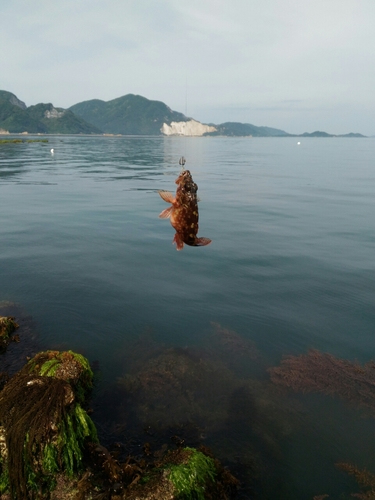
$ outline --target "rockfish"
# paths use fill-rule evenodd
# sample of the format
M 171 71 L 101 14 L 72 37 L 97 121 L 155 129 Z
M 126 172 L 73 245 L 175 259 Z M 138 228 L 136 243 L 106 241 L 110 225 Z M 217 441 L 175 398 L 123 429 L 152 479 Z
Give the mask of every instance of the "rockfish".
M 159 218 L 165 219 L 170 218 L 171 224 L 176 231 L 173 241 L 177 245 L 177 250 L 181 250 L 185 244 L 191 246 L 205 246 L 211 243 L 211 239 L 201 237 L 197 238 L 199 213 L 198 212 L 198 199 L 197 194 L 198 186 L 193 180 L 189 170 L 183 170 L 176 180 L 177 188 L 175 196 L 171 193 L 167 191 L 158 191 L 162 199 L 168 203 L 173 205 L 160 213 Z

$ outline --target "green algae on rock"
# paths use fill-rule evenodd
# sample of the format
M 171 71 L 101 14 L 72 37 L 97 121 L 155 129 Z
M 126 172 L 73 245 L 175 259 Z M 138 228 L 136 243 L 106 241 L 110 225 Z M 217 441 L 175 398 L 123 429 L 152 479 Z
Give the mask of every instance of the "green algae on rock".
M 0 139 L 0 144 L 8 144 L 27 143 L 34 143 L 38 142 L 39 143 L 48 143 L 48 139 L 30 139 L 26 140 L 20 139 Z
M 7 336 L 8 338 L 11 333 L 12 333 L 18 328 L 18 324 L 15 322 L 15 318 L 11 317 L 0 317 L 0 337 Z
M 181 463 L 171 465 L 167 470 L 167 476 L 169 480 L 174 486 L 179 496 L 188 500 L 193 499 L 204 500 L 205 496 L 206 482 L 214 482 L 216 473 L 214 461 L 209 457 L 205 455 L 201 452 L 195 449 L 186 447 L 183 451 L 185 455 Z
M 38 354 L 26 364 L 21 371 L 28 374 L 33 374 L 45 377 L 51 377 L 63 380 L 69 383 L 74 390 L 76 399 L 83 403 L 88 392 L 92 389 L 93 373 L 87 359 L 83 356 L 77 353 L 70 351 L 46 351 Z
M 11 335 L 18 327 L 18 325 L 15 321 L 15 318 L 8 316 L 3 316 L 5 317 L 0 316 L 0 352 L 4 351 L 9 343 L 13 340 L 17 340 L 16 336 L 12 338 Z
M 167 452 L 150 467 L 138 476 L 126 489 L 122 498 L 129 500 L 203 500 L 207 499 L 228 500 L 236 495 L 239 482 L 225 469 L 221 465 L 219 461 L 212 456 L 208 449 L 184 447 Z
M 11 497 L 16 499 L 33 498 L 46 498 L 46 493 L 55 487 L 55 474 L 62 472 L 68 477 L 73 477 L 83 468 L 82 461 L 86 441 L 97 442 L 96 429 L 91 419 L 81 405 L 87 392 L 92 386 L 92 372 L 86 359 L 81 355 L 71 352 L 48 351 L 40 353 L 31 360 L 8 382 L 0 393 L 0 464 L 1 468 L 0 483 L 0 495 L 8 491 Z

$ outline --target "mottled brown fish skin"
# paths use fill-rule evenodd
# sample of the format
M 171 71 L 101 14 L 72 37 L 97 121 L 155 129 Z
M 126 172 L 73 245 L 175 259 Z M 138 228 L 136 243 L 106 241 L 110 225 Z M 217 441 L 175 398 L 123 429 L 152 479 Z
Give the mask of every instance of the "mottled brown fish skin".
M 193 181 L 190 171 L 184 170 L 177 179 L 175 184 L 179 184 L 176 193 L 176 201 L 178 206 L 176 206 L 171 217 L 171 223 L 174 228 L 183 242 L 184 243 L 191 246 L 195 246 L 196 235 L 197 235 L 199 226 L 198 225 L 199 216 L 197 198 L 197 194 L 198 187 Z
M 211 240 L 207 238 L 197 238 L 199 217 L 197 192 L 198 188 L 197 184 L 193 180 L 189 170 L 183 170 L 175 182 L 178 186 L 176 192 L 175 198 L 172 202 L 173 209 L 171 210 L 170 221 L 176 232 L 174 240 L 177 246 L 177 250 L 181 250 L 184 244 L 191 246 L 204 246 L 210 244 Z

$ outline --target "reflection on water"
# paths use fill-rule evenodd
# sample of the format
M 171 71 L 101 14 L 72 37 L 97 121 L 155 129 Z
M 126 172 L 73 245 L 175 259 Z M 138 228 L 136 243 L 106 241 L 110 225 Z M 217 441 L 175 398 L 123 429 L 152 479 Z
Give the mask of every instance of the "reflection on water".
M 100 377 L 95 396 L 95 417 L 103 437 L 138 443 L 145 440 L 159 442 L 176 435 L 192 444 L 210 445 L 219 457 L 237 471 L 244 483 L 243 499 L 255 489 L 262 498 L 306 499 L 326 492 L 334 498 L 355 490 L 348 476 L 334 466 L 338 462 L 350 462 L 374 470 L 372 418 L 363 419 L 356 410 L 326 396 L 281 392 L 270 380 L 268 368 L 279 365 L 284 354 L 301 355 L 313 348 L 339 358 L 366 363 L 375 355 L 373 292 L 375 231 L 371 214 L 374 210 L 375 173 L 372 166 L 375 144 L 373 140 L 311 139 L 297 147 L 294 139 L 116 137 L 50 137 L 48 143 L 0 144 L 0 299 L 20 305 L 21 315 L 33 317 L 32 331 L 43 347 L 77 350 L 100 365 Z M 157 220 L 163 205 L 156 190 L 174 190 L 182 154 L 199 188 L 201 225 L 215 242 L 203 252 L 193 247 L 177 253 L 171 244 L 170 227 Z

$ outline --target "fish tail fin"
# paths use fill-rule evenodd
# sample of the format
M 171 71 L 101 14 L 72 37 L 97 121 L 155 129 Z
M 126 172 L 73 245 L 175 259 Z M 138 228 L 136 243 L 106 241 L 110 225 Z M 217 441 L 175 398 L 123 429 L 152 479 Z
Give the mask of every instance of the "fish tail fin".
M 212 241 L 211 239 L 204 237 L 199 237 L 201 238 L 196 238 L 195 242 L 195 246 L 204 246 L 209 245 Z
M 166 219 L 170 218 L 173 210 L 173 206 L 170 207 L 164 210 L 160 213 L 158 217 L 162 219 Z

